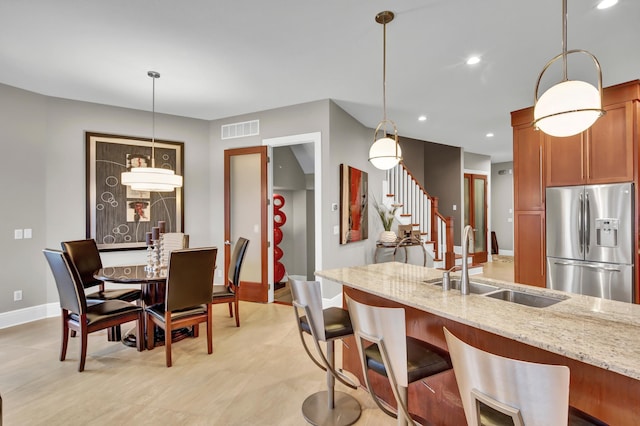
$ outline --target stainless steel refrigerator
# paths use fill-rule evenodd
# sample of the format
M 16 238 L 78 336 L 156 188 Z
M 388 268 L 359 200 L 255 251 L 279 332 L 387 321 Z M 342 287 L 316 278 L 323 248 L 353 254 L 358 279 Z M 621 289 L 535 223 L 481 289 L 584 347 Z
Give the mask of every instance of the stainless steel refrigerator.
M 633 302 L 634 292 L 634 222 L 633 183 L 594 185 L 546 188 L 546 223 L 547 287 L 554 289 L 627 302 Z

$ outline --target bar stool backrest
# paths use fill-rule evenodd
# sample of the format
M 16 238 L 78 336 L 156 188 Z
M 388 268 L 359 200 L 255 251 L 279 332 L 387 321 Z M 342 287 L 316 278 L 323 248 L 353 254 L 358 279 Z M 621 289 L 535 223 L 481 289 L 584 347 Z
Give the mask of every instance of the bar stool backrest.
M 302 309 L 305 313 L 312 334 L 315 339 L 326 342 L 326 338 L 324 321 L 322 304 L 321 287 L 319 282 L 309 282 L 290 279 L 293 306 L 297 309 Z
M 347 303 L 362 364 L 366 367 L 366 359 L 362 339 L 378 344 L 388 376 L 395 390 L 397 386 L 408 387 L 407 357 L 407 349 L 405 323 L 405 312 L 403 308 L 387 308 L 370 306 L 357 302 L 346 296 Z
M 512 418 L 515 425 L 538 426 L 567 424 L 569 399 L 569 368 L 565 366 L 541 364 L 521 361 L 503 357 L 486 352 L 465 343 L 444 328 L 445 335 L 464 409 L 468 425 L 480 425 L 480 402 Z

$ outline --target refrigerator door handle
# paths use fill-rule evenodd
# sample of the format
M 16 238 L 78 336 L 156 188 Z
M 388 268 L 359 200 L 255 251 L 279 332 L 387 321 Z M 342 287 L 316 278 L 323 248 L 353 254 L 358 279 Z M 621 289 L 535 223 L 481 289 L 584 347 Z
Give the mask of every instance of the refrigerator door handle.
M 577 263 L 567 262 L 561 262 L 555 261 L 554 263 L 555 265 L 564 266 L 577 266 L 592 269 L 600 270 L 608 272 L 621 272 L 621 269 L 603 267 L 594 265 Z
M 583 239 L 584 233 L 584 204 L 583 195 L 581 192 L 579 195 L 579 203 L 580 205 L 578 217 L 578 229 L 579 251 L 582 256 L 584 250 L 584 237 Z
M 590 203 L 588 193 L 585 193 L 585 197 L 586 205 L 584 212 L 585 212 L 584 227 L 585 231 L 584 240 L 585 249 L 587 254 L 589 253 L 590 239 Z

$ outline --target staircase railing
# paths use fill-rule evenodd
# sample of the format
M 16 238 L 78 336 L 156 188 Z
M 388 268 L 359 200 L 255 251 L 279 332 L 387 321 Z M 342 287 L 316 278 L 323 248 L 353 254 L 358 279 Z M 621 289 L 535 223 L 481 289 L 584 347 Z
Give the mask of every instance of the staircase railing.
M 444 261 L 445 270 L 453 267 L 455 263 L 455 258 L 453 238 L 453 216 L 445 217 L 438 210 L 438 198 L 431 196 L 415 178 L 402 162 L 394 168 L 387 171 L 387 197 L 393 197 L 393 202 L 402 205 L 403 212 L 400 216 L 411 224 L 414 229 L 418 229 L 426 243 L 432 243 L 436 261 Z

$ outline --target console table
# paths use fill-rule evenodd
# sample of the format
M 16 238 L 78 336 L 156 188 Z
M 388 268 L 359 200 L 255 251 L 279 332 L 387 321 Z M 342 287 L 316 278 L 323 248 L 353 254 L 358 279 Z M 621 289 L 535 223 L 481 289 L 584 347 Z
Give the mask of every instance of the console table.
M 397 260 L 396 259 L 396 254 L 399 248 L 404 248 L 405 259 L 404 260 L 406 264 L 408 261 L 408 256 L 407 247 L 421 247 L 423 252 L 423 266 L 426 266 L 427 260 L 427 255 L 426 250 L 422 241 L 418 238 L 411 236 L 403 238 L 399 238 L 394 242 L 387 242 L 377 241 L 374 256 L 374 263 L 378 263 L 378 256 L 381 251 L 389 250 L 393 250 L 393 261 Z

